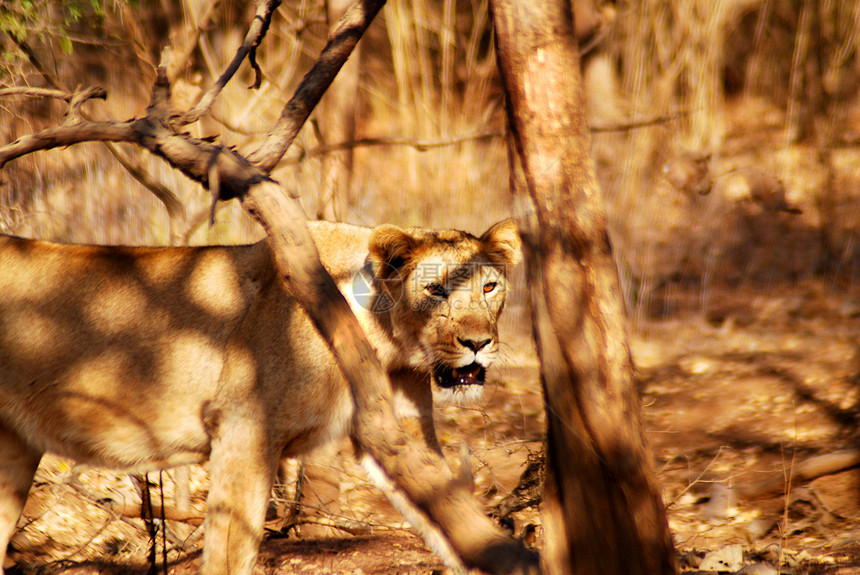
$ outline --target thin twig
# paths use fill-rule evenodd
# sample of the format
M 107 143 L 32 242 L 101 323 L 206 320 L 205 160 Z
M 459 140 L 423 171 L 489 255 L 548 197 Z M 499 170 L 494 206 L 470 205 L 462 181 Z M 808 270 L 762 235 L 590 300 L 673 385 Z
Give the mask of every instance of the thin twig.
M 18 47 L 18 48 L 24 52 L 30 62 L 48 84 L 57 90 L 63 92 L 68 92 L 67 90 L 63 90 L 62 88 L 49 72 L 48 73 L 37 55 L 23 39 L 19 40 L 13 33 L 7 36 L 9 36 Z
M 157 570 L 156 558 L 157 534 L 158 528 L 156 524 L 156 519 L 154 515 L 148 473 L 141 476 L 133 475 L 132 478 L 136 482 L 141 495 L 140 514 L 149 537 L 149 543 L 148 560 L 150 564 L 150 568 L 149 573 L 156 574 Z
M 622 124 L 589 126 L 592 133 L 602 133 L 627 131 L 654 126 L 655 125 L 672 122 L 689 115 L 689 111 L 681 111 L 675 113 L 639 121 Z
M 53 563 L 60 563 L 72 560 L 70 559 L 83 551 L 100 535 L 108 528 L 113 521 L 113 517 L 108 517 L 102 526 L 85 541 L 74 549 L 68 552 L 62 557 Z
M 165 513 L 163 471 L 163 470 L 159 470 L 159 481 L 160 505 L 160 513 L 162 536 L 162 566 L 164 575 L 168 575 L 168 571 L 167 567 L 168 563 L 167 528 Z
M 680 498 L 695 485 L 699 483 L 719 457 L 724 447 L 721 446 L 715 456 L 710 460 L 701 473 L 681 491 L 674 497 L 672 501 L 667 504 L 666 507 L 668 509 L 675 505 Z
M 791 501 L 790 494 L 791 494 L 795 460 L 797 451 L 797 414 L 795 405 L 794 439 L 792 447 L 792 455 L 788 470 L 786 474 L 784 465 L 783 468 L 785 479 L 785 484 L 784 503 L 782 527 L 782 535 L 779 548 L 779 553 L 777 565 L 782 566 L 786 540 L 788 536 L 789 516 L 789 509 Z
M 455 145 L 466 142 L 500 138 L 505 137 L 505 131 L 494 130 L 474 134 L 435 139 L 419 139 L 400 137 L 368 137 L 349 141 L 323 145 L 302 152 L 298 157 L 280 162 L 280 165 L 294 165 L 303 162 L 304 160 L 337 152 L 362 147 L 387 146 L 408 146 L 420 151 L 427 151 L 431 149 Z M 674 121 L 688 114 L 686 111 L 624 124 L 598 125 L 589 127 L 593 133 L 603 133 L 629 131 L 653 126 Z
M 587 55 L 606 39 L 614 24 L 614 21 L 608 25 L 604 23 L 596 33 L 592 35 L 588 42 L 580 46 L 578 50 L 580 57 Z
M 229 130 L 237 134 L 245 136 L 258 136 L 263 135 L 267 132 L 250 130 L 231 121 L 225 118 L 221 115 L 213 110 L 209 110 L 209 117 Z
M 106 99 L 107 93 L 105 89 L 97 86 L 80 88 L 74 92 L 69 92 L 61 90 L 29 87 L 15 87 L 0 89 L 0 97 L 21 96 L 36 98 L 51 98 L 63 100 L 69 103 L 69 109 L 66 114 L 66 118 L 65 123 L 70 124 L 80 122 L 80 107 L 87 101 L 91 99 Z
M 414 531 L 408 528 L 376 523 L 371 523 L 363 520 L 337 519 L 320 517 L 302 516 L 289 521 L 281 527 L 279 521 L 272 524 L 272 530 L 281 533 L 302 525 L 315 525 L 339 530 L 354 536 L 368 535 L 378 531 L 401 531 L 407 533 L 414 533 Z
M 340 151 L 362 147 L 385 146 L 406 146 L 414 148 L 419 151 L 425 151 L 435 148 L 443 147 L 471 141 L 499 138 L 504 137 L 504 132 L 493 131 L 491 132 L 484 132 L 476 134 L 429 140 L 424 140 L 409 138 L 387 137 L 369 137 L 350 141 L 318 146 L 309 150 L 302 151 L 299 157 L 281 162 L 281 165 L 291 165 L 300 163 L 308 159 Z
M 266 530 L 283 533 L 296 526 L 305 525 L 317 525 L 334 528 L 355 535 L 371 534 L 375 531 L 398 531 L 414 534 L 414 530 L 403 523 L 399 524 L 383 523 L 350 517 L 346 515 L 335 513 L 323 507 L 312 505 L 292 499 L 293 500 L 281 500 L 292 508 L 298 507 L 317 512 L 323 516 L 310 516 L 299 513 L 293 517 L 288 517 L 271 520 L 266 522 Z

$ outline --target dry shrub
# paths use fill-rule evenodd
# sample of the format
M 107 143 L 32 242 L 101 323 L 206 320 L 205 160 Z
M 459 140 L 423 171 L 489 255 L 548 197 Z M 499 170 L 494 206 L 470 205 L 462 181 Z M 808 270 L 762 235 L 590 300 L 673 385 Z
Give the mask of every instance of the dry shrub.
M 856 140 L 858 63 L 857 44 L 858 6 L 850 2 L 793 2 L 786 0 L 724 0 L 715 3 L 696 0 L 674 3 L 647 0 L 625 6 L 616 19 L 605 51 L 620 79 L 615 116 L 635 121 L 659 117 L 671 118 L 664 123 L 618 134 L 597 134 L 595 149 L 625 294 L 634 318 L 673 313 L 662 304 L 668 290 L 701 290 L 693 308 L 706 308 L 713 289 L 747 284 L 767 286 L 790 285 L 806 276 L 823 273 L 850 283 L 860 267 L 860 252 L 850 214 L 860 210 L 860 198 L 845 156 L 856 158 L 856 151 L 843 145 Z M 789 209 L 773 209 L 756 194 L 756 187 L 744 184 L 747 194 L 738 194 L 737 180 L 755 172 L 780 181 Z M 672 180 L 680 163 L 707 156 L 702 196 Z

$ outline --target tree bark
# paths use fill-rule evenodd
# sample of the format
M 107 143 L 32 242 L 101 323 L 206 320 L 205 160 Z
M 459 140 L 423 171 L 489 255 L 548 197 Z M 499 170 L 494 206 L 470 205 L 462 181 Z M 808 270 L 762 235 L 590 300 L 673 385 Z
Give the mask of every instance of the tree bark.
M 492 0 L 498 63 L 506 96 L 511 187 L 515 195 L 531 297 L 535 336 L 541 360 L 541 378 L 548 410 L 547 473 L 543 503 L 545 542 L 544 571 L 554 573 L 649 574 L 676 573 L 676 564 L 663 501 L 642 431 L 639 400 L 634 383 L 626 330 L 626 319 L 606 228 L 605 215 L 590 153 L 590 136 L 585 118 L 580 70 L 570 3 L 562 0 L 531 2 Z

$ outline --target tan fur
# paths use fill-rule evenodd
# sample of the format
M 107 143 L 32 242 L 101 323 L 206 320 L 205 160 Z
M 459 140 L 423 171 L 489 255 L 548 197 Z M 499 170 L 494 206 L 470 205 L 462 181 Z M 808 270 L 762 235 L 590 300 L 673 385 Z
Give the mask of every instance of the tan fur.
M 138 472 L 210 460 L 211 486 L 208 498 L 203 573 L 249 574 L 253 569 L 273 473 L 281 457 L 298 455 L 349 432 L 353 408 L 348 389 L 327 348 L 304 313 L 277 279 L 267 242 L 238 247 L 146 248 L 71 246 L 0 236 L 0 566 L 42 453 L 48 451 L 96 465 Z M 375 229 L 320 222 L 309 225 L 322 260 L 342 290 L 392 378 L 396 411 L 407 427 L 437 447 L 432 418 L 431 373 L 473 374 L 493 361 L 498 349 L 497 320 L 505 299 L 505 268 L 518 260 L 519 240 L 512 222 L 499 223 L 479 238 L 461 232 L 381 227 Z M 443 390 L 448 398 L 473 398 L 481 385 L 468 384 Z M 352 292 L 358 276 L 370 282 L 370 296 Z M 440 285 L 458 288 L 440 295 Z

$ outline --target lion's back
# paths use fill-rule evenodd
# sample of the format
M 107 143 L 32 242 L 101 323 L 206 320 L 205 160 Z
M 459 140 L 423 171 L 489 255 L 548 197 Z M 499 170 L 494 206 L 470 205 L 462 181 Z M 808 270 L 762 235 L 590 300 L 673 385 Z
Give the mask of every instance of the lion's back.
M 17 432 L 36 448 L 115 468 L 160 467 L 203 459 L 210 446 L 202 412 L 225 397 L 237 403 L 253 393 L 267 393 L 267 410 L 291 409 L 275 418 L 284 433 L 307 437 L 308 445 L 345 431 L 351 411 L 350 397 L 324 342 L 278 279 L 267 241 L 247 246 L 176 248 L 109 247 L 59 244 L 0 235 L 0 424 Z M 364 261 L 369 229 L 321 222 L 309 224 L 325 265 L 338 281 L 349 278 Z
M 15 429 L 36 447 L 116 467 L 127 467 L 144 458 L 170 463 L 170 444 L 184 443 L 203 454 L 207 449 L 198 406 L 213 395 L 225 358 L 224 349 L 230 337 L 272 275 L 264 245 L 233 248 L 149 248 L 74 246 L 0 236 L 0 373 L 0 417 L 4 424 Z M 156 445 L 165 446 L 162 453 L 150 453 Z

